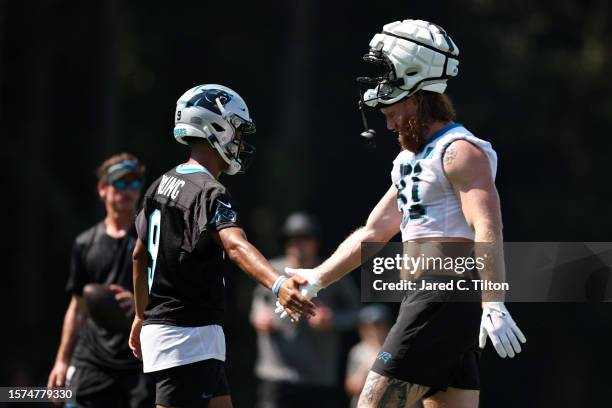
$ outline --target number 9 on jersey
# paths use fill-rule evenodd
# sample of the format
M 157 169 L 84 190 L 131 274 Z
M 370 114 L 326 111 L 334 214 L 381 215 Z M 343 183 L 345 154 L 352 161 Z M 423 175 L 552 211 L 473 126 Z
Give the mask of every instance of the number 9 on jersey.
M 148 239 L 147 248 L 152 260 L 151 264 L 148 268 L 148 285 L 149 293 L 151 290 L 156 264 L 159 246 L 160 227 L 161 215 L 160 210 L 156 209 L 151 214 L 149 218 L 149 224 Z

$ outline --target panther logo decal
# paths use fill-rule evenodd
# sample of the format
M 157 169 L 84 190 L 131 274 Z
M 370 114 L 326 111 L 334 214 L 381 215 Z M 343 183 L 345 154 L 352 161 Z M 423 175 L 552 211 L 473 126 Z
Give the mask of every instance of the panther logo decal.
M 377 360 L 382 360 L 386 365 L 392 357 L 392 354 L 388 352 L 382 352 L 378 354 Z
M 185 107 L 195 106 L 199 106 L 207 109 L 216 113 L 220 115 L 222 114 L 217 104 L 216 100 L 219 99 L 220 103 L 224 106 L 232 100 L 232 96 L 227 92 L 223 90 L 217 89 L 207 89 L 200 93 L 194 96 L 186 103 Z

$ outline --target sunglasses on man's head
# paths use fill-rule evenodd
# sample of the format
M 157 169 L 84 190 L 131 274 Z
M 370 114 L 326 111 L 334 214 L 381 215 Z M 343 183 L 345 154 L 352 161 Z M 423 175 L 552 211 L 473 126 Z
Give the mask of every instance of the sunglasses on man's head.
M 122 179 L 114 180 L 111 184 L 116 190 L 121 191 L 126 190 L 124 189 L 128 188 L 133 191 L 137 191 L 141 189 L 142 185 L 141 181 L 136 179 L 131 181 L 127 181 Z

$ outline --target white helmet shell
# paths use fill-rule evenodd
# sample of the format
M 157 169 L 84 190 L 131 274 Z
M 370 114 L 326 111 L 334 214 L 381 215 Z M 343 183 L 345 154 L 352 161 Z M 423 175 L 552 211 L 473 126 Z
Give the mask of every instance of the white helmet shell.
M 244 164 L 240 156 L 241 153 L 252 153 L 244 147 L 251 148 L 238 137 L 238 131 L 245 133 L 253 133 L 255 128 L 251 120 L 247 106 L 239 94 L 227 87 L 216 84 L 206 84 L 191 88 L 179 98 L 176 105 L 174 135 L 175 139 L 180 143 L 187 144 L 184 137 L 194 137 L 206 139 L 228 165 L 224 172 L 229 175 L 233 175 L 244 169 Z
M 375 34 L 370 43 L 370 52 L 364 56 L 364 60 L 385 65 L 387 71 L 383 77 L 373 78 L 366 78 L 374 87 L 365 91 L 363 95 L 363 101 L 369 106 L 375 106 L 379 103 L 388 104 L 396 103 L 422 89 L 438 93 L 444 93 L 448 79 L 458 74 L 458 62 L 459 49 L 453 41 L 440 26 L 422 20 L 406 20 L 389 23 L 385 25 L 381 33 Z

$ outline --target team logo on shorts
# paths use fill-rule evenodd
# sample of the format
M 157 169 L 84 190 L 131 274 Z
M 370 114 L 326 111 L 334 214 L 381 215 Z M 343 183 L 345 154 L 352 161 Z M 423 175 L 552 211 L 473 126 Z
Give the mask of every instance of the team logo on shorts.
M 377 360 L 382 360 L 386 365 L 392 357 L 392 354 L 388 352 L 382 352 L 378 354 Z

